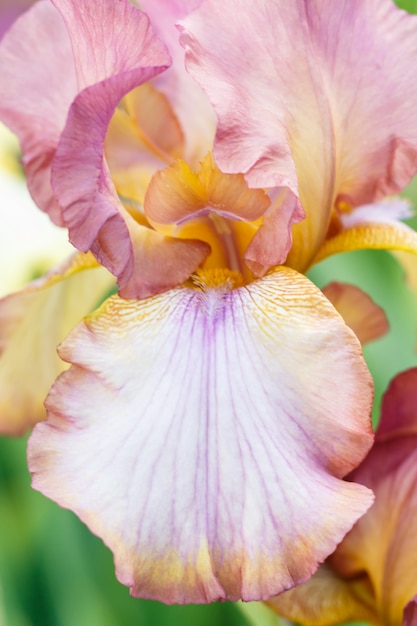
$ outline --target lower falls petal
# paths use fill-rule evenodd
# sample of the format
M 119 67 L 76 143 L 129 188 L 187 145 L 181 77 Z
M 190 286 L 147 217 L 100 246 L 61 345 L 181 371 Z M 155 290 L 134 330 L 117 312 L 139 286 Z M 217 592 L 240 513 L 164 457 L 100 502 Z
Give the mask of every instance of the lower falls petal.
M 48 420 L 36 426 L 29 443 L 29 461 L 34 487 L 66 508 L 72 509 L 114 552 L 118 579 L 130 587 L 132 595 L 173 603 L 203 603 L 227 599 L 259 600 L 268 598 L 308 579 L 373 501 L 368 488 L 340 480 L 361 461 L 373 442 L 370 419 L 373 386 L 357 340 L 319 290 L 308 279 L 287 268 L 280 268 L 257 282 L 235 289 L 180 287 L 142 301 L 125 301 L 114 295 L 102 308 L 79 325 L 61 347 L 60 356 L 73 365 L 58 378 L 47 399 Z

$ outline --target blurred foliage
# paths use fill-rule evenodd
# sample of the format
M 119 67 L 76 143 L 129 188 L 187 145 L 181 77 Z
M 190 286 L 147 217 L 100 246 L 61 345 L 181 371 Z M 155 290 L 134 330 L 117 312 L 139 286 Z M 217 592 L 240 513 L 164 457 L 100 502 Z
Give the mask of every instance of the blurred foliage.
M 115 577 L 112 557 L 108 549 L 70 512 L 62 509 L 31 489 L 25 458 L 26 440 L 0 438 L 0 538 L 0 626 L 211 626 L 246 626 L 250 623 L 267 626 L 279 622 L 260 606 L 252 605 L 241 611 L 240 606 L 228 603 L 205 606 L 168 607 L 160 603 L 130 598 L 127 589 L 118 583 Z M 356 252 L 337 256 L 322 263 L 311 271 L 310 278 L 321 287 L 334 279 L 359 285 L 385 309 L 389 318 L 391 329 L 388 335 L 365 348 L 365 355 L 376 384 L 375 420 L 379 413 L 380 398 L 389 381 L 397 372 L 417 364 L 416 346 L 417 314 L 415 299 L 406 286 L 402 269 L 388 252 Z M 396 0 L 399 7 L 417 13 L 417 0 Z M 410 187 L 412 196 L 417 198 L 417 181 Z M 3 4 L 0 0 L 0 17 Z

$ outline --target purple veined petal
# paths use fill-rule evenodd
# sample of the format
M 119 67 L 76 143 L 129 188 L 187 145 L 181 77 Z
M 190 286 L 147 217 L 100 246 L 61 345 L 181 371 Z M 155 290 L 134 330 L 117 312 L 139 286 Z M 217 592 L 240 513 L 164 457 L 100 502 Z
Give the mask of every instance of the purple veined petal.
M 321 293 L 306 278 L 289 269 L 283 268 L 248 286 L 229 291 L 227 287 L 178 288 L 145 300 L 133 301 L 111 298 L 106 306 L 82 323 L 61 347 L 60 356 L 74 365 L 57 380 L 47 400 L 48 420 L 36 427 L 29 444 L 29 461 L 34 487 L 74 512 L 114 551 L 118 579 L 130 587 L 133 595 L 173 603 L 206 603 L 221 599 L 265 599 L 307 579 L 373 501 L 370 491 L 358 485 L 339 480 L 364 457 L 373 439 L 369 417 L 373 386 L 356 339 Z

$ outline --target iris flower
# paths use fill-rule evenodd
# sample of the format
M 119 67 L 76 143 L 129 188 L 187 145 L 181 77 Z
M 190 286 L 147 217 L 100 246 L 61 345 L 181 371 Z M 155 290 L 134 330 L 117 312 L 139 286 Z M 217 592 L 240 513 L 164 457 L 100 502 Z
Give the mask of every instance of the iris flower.
M 417 368 L 399 374 L 391 383 L 383 399 L 381 418 L 373 448 L 360 466 L 349 476 L 349 480 L 357 481 L 371 488 L 375 494 L 375 503 L 365 516 L 361 518 L 332 555 L 309 582 L 270 601 L 270 606 L 283 615 L 311 626 L 329 626 L 350 620 L 365 620 L 380 626 L 412 626 L 417 618 L 416 541 L 416 523 L 417 493 L 416 485 L 417 451 Z
M 324 295 L 303 274 L 312 263 L 334 252 L 362 247 L 395 247 L 416 252 L 416 235 L 397 220 L 408 212 L 404 201 L 384 198 L 403 187 L 417 168 L 416 97 L 413 76 L 417 22 L 385 0 L 329 4 L 323 0 L 239 2 L 143 1 L 139 10 L 126 0 L 41 0 L 6 34 L 0 49 L 0 116 L 21 139 L 29 188 L 35 200 L 55 223 L 68 228 L 70 240 L 80 253 L 62 267 L 2 302 L 1 410 L 17 430 L 42 417 L 40 401 L 63 363 L 52 361 L 53 348 L 82 316 L 107 294 L 115 276 L 120 291 L 77 326 L 59 348 L 59 355 L 70 367 L 57 378 L 46 400 L 47 420 L 36 425 L 28 447 L 34 487 L 74 512 L 114 551 L 117 576 L 135 595 L 173 603 L 266 599 L 308 579 L 373 502 L 367 487 L 341 480 L 362 461 L 374 440 L 369 419 L 373 386 L 356 337 Z M 18 391 L 10 382 L 32 372 L 35 361 L 39 379 Z

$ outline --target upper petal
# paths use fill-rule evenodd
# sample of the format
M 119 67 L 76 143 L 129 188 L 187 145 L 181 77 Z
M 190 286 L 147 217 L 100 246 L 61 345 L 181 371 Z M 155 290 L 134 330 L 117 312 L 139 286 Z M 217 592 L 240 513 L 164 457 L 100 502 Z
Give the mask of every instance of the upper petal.
M 373 388 L 356 339 L 321 293 L 306 279 L 285 267 L 257 282 L 228 292 L 227 287 L 194 289 L 182 287 L 142 301 L 110 300 L 107 306 L 79 326 L 61 349 L 61 356 L 74 365 L 58 379 L 48 398 L 48 422 L 38 425 L 29 444 L 29 461 L 35 488 L 75 511 L 115 552 L 118 579 L 132 588 L 132 594 L 168 602 L 208 602 L 220 599 L 264 599 L 308 578 L 371 502 L 372 496 L 363 488 L 339 479 L 362 459 L 372 441 L 369 416 Z
M 154 83 L 168 98 L 180 122 L 185 134 L 186 142 L 185 159 L 194 168 L 198 163 L 212 147 L 216 126 L 216 119 L 214 111 L 206 95 L 185 69 L 184 50 L 179 42 L 179 34 L 176 23 L 187 15 L 199 4 L 200 0 L 151 0 L 143 0 L 140 4 L 141 8 L 148 14 L 157 33 L 166 44 L 173 61 L 172 66 L 165 72 L 155 78 Z
M 357 205 L 402 188 L 417 169 L 417 132 L 416 83 L 413 78 L 417 57 L 417 18 L 398 9 L 391 0 L 346 0 L 330 3 L 326 0 L 262 1 L 244 5 L 237 0 L 228 0 L 219 4 L 214 0 L 207 0 L 183 22 L 185 29 L 182 40 L 187 49 L 187 68 L 206 91 L 218 114 L 219 126 L 214 154 L 221 168 L 229 172 L 244 171 L 250 184 L 258 187 L 287 186 L 301 198 L 308 219 L 294 227 L 294 237 L 301 268 L 305 267 L 325 236 L 334 202 L 339 198 L 348 199 L 351 204 Z
M 18 135 L 22 148 L 29 190 L 38 206 L 49 214 L 53 221 L 62 225 L 61 213 L 54 196 L 50 182 L 51 164 L 61 131 L 64 127 L 67 113 L 70 105 L 77 92 L 76 78 L 71 46 L 64 22 L 58 12 L 49 2 L 41 0 L 24 15 L 20 17 L 3 39 L 0 46 L 0 118 Z

